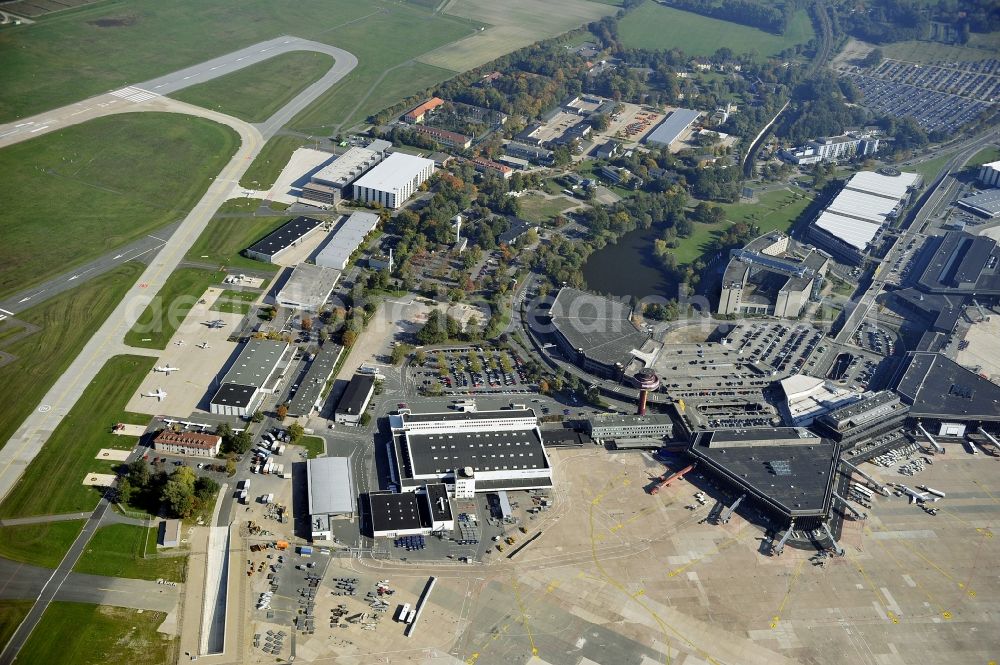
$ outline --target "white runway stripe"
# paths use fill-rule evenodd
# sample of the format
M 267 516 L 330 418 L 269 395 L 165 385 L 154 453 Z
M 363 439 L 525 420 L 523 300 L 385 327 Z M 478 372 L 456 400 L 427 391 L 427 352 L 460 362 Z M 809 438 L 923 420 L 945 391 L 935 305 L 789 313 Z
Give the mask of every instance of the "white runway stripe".
M 112 95 L 135 103 L 139 103 L 153 99 L 161 95 L 143 89 L 130 86 L 110 93 Z

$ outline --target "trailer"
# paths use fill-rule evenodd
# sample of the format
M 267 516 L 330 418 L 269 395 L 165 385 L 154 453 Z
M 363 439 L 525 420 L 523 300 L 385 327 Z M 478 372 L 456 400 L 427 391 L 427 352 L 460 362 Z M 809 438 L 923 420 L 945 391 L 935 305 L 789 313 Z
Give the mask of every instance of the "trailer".
M 410 603 L 404 603 L 400 608 L 398 616 L 397 621 L 406 623 L 410 612 Z
M 695 468 L 696 463 L 692 463 L 668 477 L 665 474 L 656 480 L 653 485 L 649 490 L 649 494 L 653 495 L 657 494 L 659 490 L 670 485 L 673 481 L 682 479 L 684 476 Z

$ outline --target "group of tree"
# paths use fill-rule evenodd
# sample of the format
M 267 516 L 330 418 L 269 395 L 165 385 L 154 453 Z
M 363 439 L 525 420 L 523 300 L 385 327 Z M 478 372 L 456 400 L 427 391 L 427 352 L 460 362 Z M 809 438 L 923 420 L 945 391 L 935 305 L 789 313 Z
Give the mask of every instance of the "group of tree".
M 179 466 L 169 474 L 163 470 L 153 473 L 145 460 L 137 459 L 128 465 L 126 473 L 119 483 L 119 501 L 124 504 L 139 507 L 156 514 L 161 506 L 169 515 L 179 518 L 187 518 L 197 511 L 205 507 L 212 501 L 219 490 L 219 484 L 209 477 L 199 476 L 188 466 Z
M 224 454 L 233 453 L 231 454 L 241 455 L 249 451 L 253 444 L 253 437 L 247 428 L 237 432 L 227 423 L 222 423 L 217 426 L 215 433 L 222 438 L 221 450 Z
M 458 320 L 435 308 L 430 313 L 426 322 L 416 334 L 417 340 L 423 345 L 441 344 L 458 339 L 462 332 L 461 324 Z
M 746 25 L 777 34 L 784 34 L 794 13 L 799 9 L 794 0 L 786 0 L 778 4 L 753 0 L 721 0 L 721 2 L 706 2 L 702 0 L 671 0 L 671 6 L 691 12 L 730 22 Z

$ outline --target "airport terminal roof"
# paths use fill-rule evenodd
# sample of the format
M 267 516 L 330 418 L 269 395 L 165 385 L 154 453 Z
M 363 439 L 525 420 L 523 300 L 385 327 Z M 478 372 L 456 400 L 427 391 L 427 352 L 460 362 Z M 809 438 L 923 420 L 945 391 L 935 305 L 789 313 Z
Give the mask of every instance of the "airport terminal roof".
M 897 175 L 886 175 L 872 171 L 861 171 L 852 176 L 845 186 L 846 189 L 860 191 L 898 200 L 906 196 L 909 188 L 915 186 L 922 180 L 919 173 L 902 172 Z
M 940 237 L 928 239 L 918 258 L 919 277 L 917 283 L 919 289 L 933 293 L 975 293 L 981 295 L 1000 295 L 1000 254 L 996 241 L 986 236 L 975 236 L 965 232 L 951 231 Z
M 824 210 L 813 224 L 832 236 L 859 250 L 864 251 L 873 241 L 881 229 L 880 224 L 844 216 Z
M 409 423 L 448 421 L 459 421 L 486 420 L 502 418 L 535 418 L 537 414 L 531 409 L 500 409 L 496 410 L 480 411 L 426 413 L 406 413 L 401 415 L 404 424 Z
M 559 292 L 550 309 L 552 323 L 559 333 L 576 349 L 581 349 L 588 358 L 609 365 L 620 363 L 625 366 L 631 359 L 633 350 L 641 348 L 649 337 L 630 321 L 630 306 L 622 301 L 592 294 L 565 286 Z
M 352 481 L 349 457 L 320 457 L 307 460 L 308 506 L 310 516 L 352 513 L 355 509 L 355 494 Z
M 895 390 L 910 407 L 910 417 L 944 419 L 964 421 L 979 420 L 1000 421 L 1000 386 L 962 366 L 940 353 L 910 352 Z
M 839 387 L 833 383 L 823 379 L 800 374 L 794 374 L 782 380 L 780 384 L 786 396 L 785 409 L 791 425 L 809 425 L 816 418 L 829 411 L 859 399 L 859 393 L 846 388 Z
M 319 220 L 304 216 L 300 216 L 287 222 L 248 248 L 246 252 L 252 252 L 272 257 L 296 243 L 323 223 Z
M 591 416 L 588 420 L 592 427 L 611 427 L 673 424 L 673 420 L 669 415 L 663 414 L 654 414 L 634 415 L 614 413 L 601 413 Z
M 495 471 L 549 468 L 540 437 L 536 429 L 488 431 L 461 431 L 427 434 L 408 432 L 405 437 L 412 476 L 445 474 L 457 469 L 472 467 L 476 471 Z
M 381 191 L 393 191 L 401 188 L 416 177 L 418 173 L 429 166 L 433 168 L 434 162 L 428 159 L 399 152 L 392 154 L 365 174 L 353 184 L 358 187 L 365 187 Z
M 682 108 L 677 108 L 646 136 L 645 142 L 666 146 L 671 144 L 701 115 L 700 111 Z
M 696 434 L 688 451 L 711 469 L 756 498 L 789 517 L 825 516 L 829 511 L 840 450 L 840 444 L 819 437 L 801 428 L 762 428 L 758 429 L 702 431 Z
M 251 339 L 244 346 L 234 363 L 227 372 L 222 382 L 247 386 L 262 387 L 290 347 L 286 341 L 259 339 Z

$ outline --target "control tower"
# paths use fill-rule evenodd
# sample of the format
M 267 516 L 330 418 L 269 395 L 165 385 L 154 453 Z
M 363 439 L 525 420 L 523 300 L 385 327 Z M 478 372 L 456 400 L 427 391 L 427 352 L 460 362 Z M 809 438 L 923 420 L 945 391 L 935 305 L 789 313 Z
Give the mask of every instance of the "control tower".
M 635 374 L 634 378 L 638 385 L 640 390 L 637 411 L 637 415 L 645 415 L 648 396 L 649 391 L 654 391 L 658 389 L 660 385 L 660 380 L 657 374 L 651 369 L 645 368 Z

